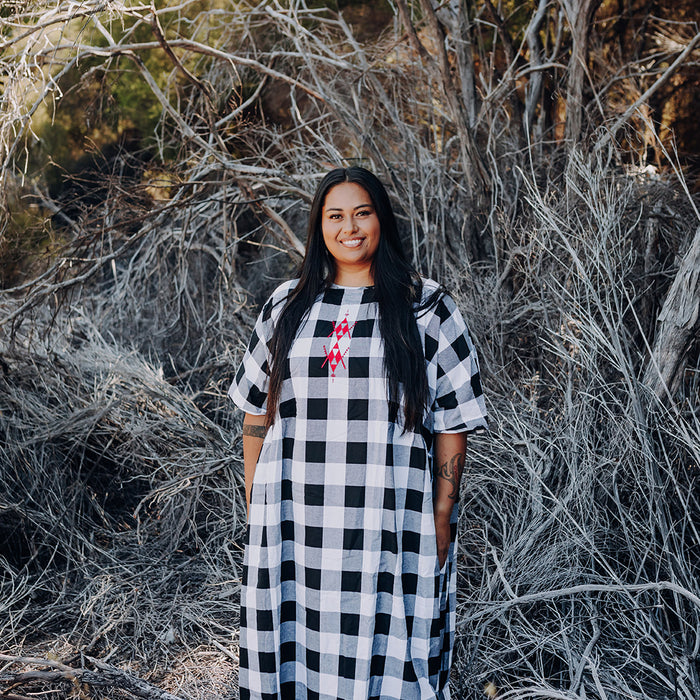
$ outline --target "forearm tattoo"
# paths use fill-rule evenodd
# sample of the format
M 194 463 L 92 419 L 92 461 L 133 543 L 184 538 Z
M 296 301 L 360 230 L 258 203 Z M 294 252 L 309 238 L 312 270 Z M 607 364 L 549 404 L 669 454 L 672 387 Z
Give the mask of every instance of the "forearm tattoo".
M 465 457 L 463 454 L 456 454 L 447 461 L 438 467 L 437 472 L 437 476 L 443 479 L 449 483 L 451 490 L 448 497 L 452 500 L 456 500 L 459 492 L 459 480 L 464 465 Z
M 266 435 L 268 429 L 265 425 L 245 424 L 243 426 L 242 434 L 245 436 L 260 438 L 264 439 Z

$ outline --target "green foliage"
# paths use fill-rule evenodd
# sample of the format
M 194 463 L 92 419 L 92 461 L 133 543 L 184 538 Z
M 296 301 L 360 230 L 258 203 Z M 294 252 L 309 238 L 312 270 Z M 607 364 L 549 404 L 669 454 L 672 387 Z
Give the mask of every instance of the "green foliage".
M 117 56 L 105 62 L 102 57 L 83 58 L 57 81 L 62 95 L 53 105 L 45 105 L 34 118 L 33 128 L 39 142 L 30 145 L 32 171 L 38 172 L 48 165 L 47 180 L 54 192 L 63 180 L 59 171 L 78 172 L 92 161 L 91 155 L 118 145 L 142 152 L 148 158 L 162 156 L 166 161 L 175 154 L 170 150 L 157 151 L 158 128 L 169 128 L 162 106 L 130 56 Z M 189 3 L 187 22 L 176 12 L 161 19 L 167 38 L 176 38 L 186 31 L 200 40 L 216 43 L 225 27 L 216 26 L 216 13 L 209 19 L 205 14 L 223 2 L 201 2 Z M 137 54 L 162 93 L 185 99 L 186 82 L 163 50 L 158 47 L 150 50 L 142 50 Z M 155 43 L 156 38 L 150 24 L 126 15 L 115 22 L 101 15 L 101 20 L 117 42 L 127 36 L 130 44 Z M 98 47 L 108 47 L 107 39 L 90 23 L 75 23 L 71 31 L 79 36 L 82 43 Z M 196 56 L 178 56 L 184 67 L 196 73 L 206 69 L 206 62 Z M 170 0 L 159 7 L 178 4 Z
M 13 197 L 8 204 L 10 214 L 8 224 L 0 242 L 0 288 L 4 289 L 22 283 L 24 279 L 36 276 L 37 271 L 45 269 L 48 260 L 52 259 L 60 243 L 60 237 L 55 229 L 49 212 L 35 203 L 28 203 L 28 197 Z
M 112 63 L 107 65 L 99 58 L 82 59 L 57 82 L 63 95 L 52 110 L 48 105 L 35 116 L 33 129 L 39 141 L 30 147 L 33 171 L 39 171 L 48 165 L 46 172 L 47 182 L 55 192 L 62 179 L 61 172 L 76 173 L 91 161 L 90 154 L 127 140 L 132 147 L 153 151 L 155 132 L 161 117 L 161 106 L 128 57 L 116 57 Z M 170 67 L 167 58 L 159 51 L 144 52 L 143 59 L 163 90 L 167 81 Z M 134 41 L 147 41 L 153 38 L 145 36 L 147 29 L 144 25 L 136 28 Z M 98 46 L 107 44 L 103 36 L 90 37 Z

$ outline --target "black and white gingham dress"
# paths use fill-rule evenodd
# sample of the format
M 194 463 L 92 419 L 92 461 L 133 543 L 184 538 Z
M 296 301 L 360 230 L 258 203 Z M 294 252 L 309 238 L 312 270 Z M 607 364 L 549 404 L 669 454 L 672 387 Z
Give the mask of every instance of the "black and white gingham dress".
M 487 426 L 477 358 L 462 317 L 451 297 L 443 296 L 436 306 L 416 316 L 424 346 L 432 406 L 421 433 L 403 432 L 401 426 L 389 421 L 382 345 L 372 287 L 352 288 L 332 286 L 316 300 L 290 349 L 277 419 L 264 440 L 253 482 L 241 601 L 240 676 L 241 699 L 301 698 L 406 700 L 450 697 L 447 683 L 454 632 L 456 577 L 452 550 L 443 569 L 439 569 L 434 528 L 431 447 L 433 433 L 469 431 Z M 284 300 L 296 281 L 281 284 L 264 306 L 229 395 L 240 408 L 252 414 L 265 413 L 269 354 L 267 345 Z M 425 280 L 425 295 L 437 288 L 434 282 Z

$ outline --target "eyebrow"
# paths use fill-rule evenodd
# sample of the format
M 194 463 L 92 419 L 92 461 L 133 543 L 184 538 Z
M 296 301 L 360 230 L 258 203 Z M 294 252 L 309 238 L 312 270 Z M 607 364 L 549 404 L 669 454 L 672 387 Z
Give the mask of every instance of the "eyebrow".
M 363 204 L 355 206 L 354 209 L 355 210 L 363 208 L 373 208 L 372 204 L 367 203 L 369 204 Z M 344 211 L 340 208 L 327 208 L 324 210 L 329 211 Z

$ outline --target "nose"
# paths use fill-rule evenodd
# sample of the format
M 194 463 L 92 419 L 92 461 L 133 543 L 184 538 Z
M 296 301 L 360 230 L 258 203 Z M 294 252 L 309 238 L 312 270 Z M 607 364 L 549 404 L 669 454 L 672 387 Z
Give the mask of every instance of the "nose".
M 357 225 L 355 220 L 353 216 L 345 218 L 343 225 L 343 231 L 346 233 L 354 233 L 357 229 Z

